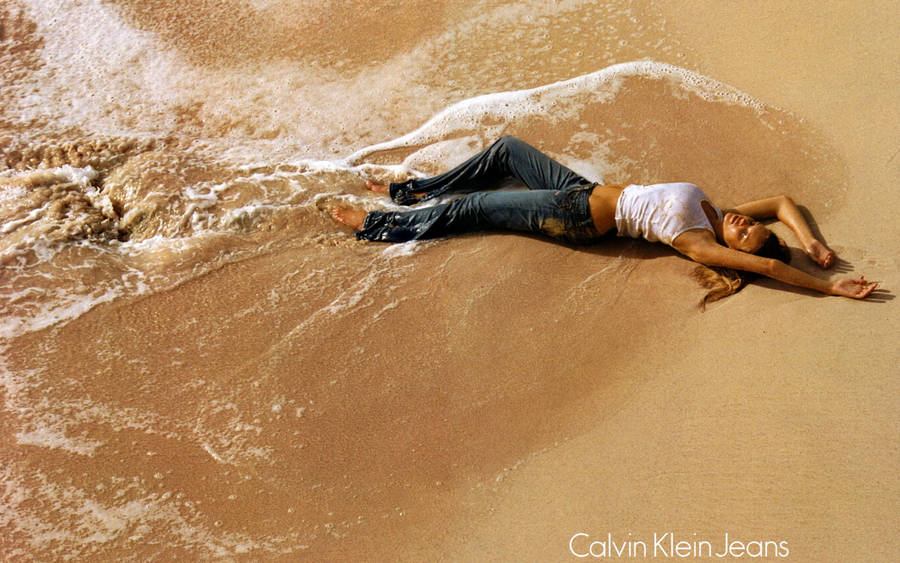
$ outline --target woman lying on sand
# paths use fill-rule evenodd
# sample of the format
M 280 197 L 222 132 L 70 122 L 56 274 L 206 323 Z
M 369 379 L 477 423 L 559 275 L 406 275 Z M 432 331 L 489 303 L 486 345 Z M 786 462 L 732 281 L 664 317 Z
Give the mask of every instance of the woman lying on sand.
M 757 219 L 776 217 L 791 228 L 812 260 L 825 269 L 833 266 L 836 254 L 814 237 L 804 217 L 789 197 L 781 196 L 746 203 L 725 211 L 715 207 L 698 187 L 687 182 L 650 185 L 601 185 L 592 183 L 517 138 L 506 136 L 450 171 L 432 178 L 380 185 L 367 182 L 368 189 L 387 194 L 398 204 L 411 205 L 449 192 L 470 194 L 445 204 L 399 212 L 370 211 L 341 207 L 331 211 L 336 220 L 355 229 L 357 238 L 375 241 L 401 242 L 475 231 L 496 230 L 543 234 L 572 243 L 590 242 L 615 229 L 618 235 L 663 242 L 692 259 L 718 271 L 702 268 L 695 274 L 704 286 L 711 289 L 701 302 L 701 306 L 736 292 L 745 282 L 735 270 L 768 276 L 786 283 L 809 288 L 828 294 L 857 298 L 867 297 L 878 284 L 859 279 L 824 280 L 787 265 L 791 257 L 785 244 Z M 528 191 L 476 191 L 494 187 L 508 175 L 526 184 Z

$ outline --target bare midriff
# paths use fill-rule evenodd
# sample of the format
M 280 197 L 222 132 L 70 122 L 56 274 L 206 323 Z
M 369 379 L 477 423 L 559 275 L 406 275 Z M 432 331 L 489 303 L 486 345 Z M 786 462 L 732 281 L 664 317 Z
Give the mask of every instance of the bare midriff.
M 609 185 L 597 185 L 591 193 L 589 200 L 589 206 L 591 214 L 595 227 L 601 234 L 605 234 L 616 227 L 615 218 L 617 203 L 620 195 L 626 186 L 625 184 L 611 184 Z

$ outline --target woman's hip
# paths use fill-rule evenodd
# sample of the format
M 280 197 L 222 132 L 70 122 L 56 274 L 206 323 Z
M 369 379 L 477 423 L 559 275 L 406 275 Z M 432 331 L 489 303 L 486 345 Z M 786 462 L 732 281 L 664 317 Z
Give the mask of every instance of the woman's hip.
M 459 220 L 472 225 L 459 224 L 463 228 L 469 226 L 476 229 L 493 230 L 503 230 L 541 234 L 573 242 L 593 239 L 599 236 L 591 216 L 589 201 L 591 186 L 586 185 L 567 190 L 545 190 L 478 192 L 456 201 L 460 207 Z

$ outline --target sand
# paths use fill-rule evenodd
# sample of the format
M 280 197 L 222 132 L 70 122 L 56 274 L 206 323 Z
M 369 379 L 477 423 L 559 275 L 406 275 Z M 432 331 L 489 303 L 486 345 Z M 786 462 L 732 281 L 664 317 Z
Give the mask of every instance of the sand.
M 108 559 L 561 561 L 618 547 L 607 559 L 756 559 L 804 561 L 887 561 L 896 553 L 898 431 L 897 272 L 900 88 L 898 3 L 691 2 L 653 3 L 608 16 L 631 43 L 598 36 L 586 47 L 555 26 L 552 9 L 534 22 L 510 7 L 511 23 L 477 34 L 463 24 L 472 16 L 456 4 L 422 4 L 429 31 L 455 30 L 464 49 L 422 48 L 416 41 L 420 9 L 359 7 L 360 29 L 374 33 L 391 21 L 398 31 L 374 42 L 336 41 L 317 7 L 300 23 L 265 19 L 287 6 L 278 2 L 238 19 L 231 3 L 207 3 L 176 23 L 169 9 L 119 3 L 122 19 L 201 66 L 215 103 L 178 106 L 181 121 L 124 109 L 130 127 L 157 140 L 152 150 L 123 148 L 113 165 L 96 156 L 103 181 L 116 188 L 222 181 L 237 195 L 221 205 L 241 210 L 261 183 L 295 207 L 259 216 L 217 238 L 180 219 L 190 204 L 173 196 L 130 233 L 134 240 L 184 236 L 197 243 L 189 249 L 164 245 L 140 255 L 149 290 L 132 285 L 49 327 L 17 332 L 5 342 L 1 458 L 5 468 L 0 550 L 15 560 Z M 327 219 L 326 204 L 344 198 L 373 208 L 382 205 L 362 188 L 356 171 L 332 170 L 306 178 L 290 151 L 317 159 L 337 158 L 408 133 L 454 102 L 482 94 L 533 88 L 644 57 L 717 80 L 766 104 L 762 115 L 742 104 L 705 101 L 664 81 L 630 77 L 613 105 L 590 105 L 581 94 L 561 98 L 582 109 L 554 124 L 526 111 L 505 121 L 487 114 L 360 157 L 384 178 L 409 154 L 416 169 L 433 173 L 501 132 L 513 133 L 612 181 L 691 180 L 726 204 L 783 192 L 796 197 L 823 239 L 843 260 L 836 275 L 862 274 L 884 288 L 865 302 L 826 296 L 768 281 L 757 282 L 700 314 L 691 263 L 661 246 L 622 240 L 581 248 L 515 235 L 471 236 L 397 248 L 357 242 Z M 331 86 L 371 84 L 372 90 L 336 99 L 322 93 L 322 110 L 310 109 L 308 127 L 281 116 L 227 117 L 230 97 L 217 90 L 246 61 L 298 62 L 301 50 L 317 53 Z M 200 141 L 218 135 L 252 154 L 264 181 L 254 185 L 246 172 L 211 159 Z M 611 145 L 573 141 L 568 131 L 592 118 L 624 136 Z M 316 84 L 285 85 L 285 92 L 246 94 L 289 113 L 290 86 L 314 101 Z M 141 276 L 97 253 L 97 283 Z M 88 138 L 115 138 L 114 118 L 77 107 L 96 120 Z M 825 276 L 798 251 L 786 228 L 774 227 L 794 247 L 797 267 Z M 592 21 L 602 9 L 579 4 L 571 12 Z M 7 138 L 21 125 L 2 113 Z M 260 36 L 256 18 L 281 30 Z M 259 71 L 277 83 L 276 63 Z M 296 228 L 296 240 L 270 235 Z M 64 257 L 76 264 L 84 244 Z M 390 61 L 366 75 L 375 58 Z M 8 149 L 10 165 L 25 161 Z
M 680 540 L 709 539 L 720 553 L 724 534 L 743 540 L 769 539 L 789 542 L 790 558 L 802 561 L 888 560 L 895 549 L 898 450 L 897 353 L 891 342 L 898 329 L 892 294 L 877 303 L 822 299 L 805 294 L 778 304 L 769 301 L 770 288 L 750 287 L 741 303 L 728 302 L 700 317 L 678 318 L 657 338 L 641 338 L 640 354 L 617 378 L 619 384 L 585 397 L 567 418 L 576 422 L 566 442 L 496 475 L 505 477 L 494 495 L 470 493 L 474 506 L 451 535 L 452 558 L 563 560 L 572 534 L 582 531 L 603 542 L 609 532 L 620 545 L 627 539 L 645 540 L 652 554 L 654 534 L 672 533 Z M 765 3 L 674 2 L 665 8 L 669 24 L 696 59 L 692 66 L 801 116 L 835 145 L 848 170 L 847 200 L 821 229 L 826 240 L 859 271 L 885 282 L 896 278 L 897 192 L 890 188 L 900 177 L 896 139 L 900 59 L 896 52 L 896 3 L 836 5 Z M 597 341 L 619 341 L 621 334 L 607 333 Z M 580 536 L 577 550 L 585 553 L 587 540 Z M 615 391 L 623 387 L 631 391 L 624 397 Z M 888 260 L 879 268 L 875 255 Z

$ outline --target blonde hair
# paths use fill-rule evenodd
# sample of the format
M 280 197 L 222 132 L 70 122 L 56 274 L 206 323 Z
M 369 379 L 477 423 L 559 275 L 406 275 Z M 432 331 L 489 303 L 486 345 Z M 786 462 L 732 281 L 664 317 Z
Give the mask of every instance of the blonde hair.
M 692 271 L 692 277 L 703 287 L 709 290 L 697 305 L 701 311 L 705 311 L 706 305 L 724 298 L 736 293 L 746 285 L 745 274 L 733 269 L 699 265 Z
M 749 272 L 743 272 L 728 268 L 699 265 L 692 271 L 692 276 L 702 287 L 710 289 L 698 304 L 700 310 L 705 311 L 706 305 L 732 295 L 740 290 L 750 281 L 759 276 Z M 788 247 L 778 236 L 771 232 L 763 244 L 754 254 L 763 257 L 777 259 L 789 265 L 791 259 Z

